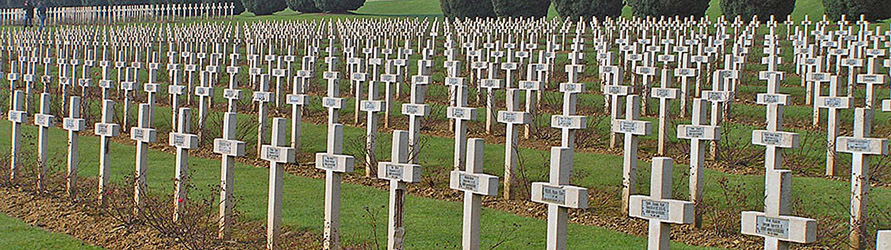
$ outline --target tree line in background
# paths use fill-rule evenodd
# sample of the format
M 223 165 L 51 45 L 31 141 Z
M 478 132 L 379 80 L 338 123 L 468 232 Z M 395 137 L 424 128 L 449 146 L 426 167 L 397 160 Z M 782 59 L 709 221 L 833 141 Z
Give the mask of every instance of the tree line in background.
M 625 5 L 630 7 L 634 16 L 643 17 L 647 16 L 686 17 L 691 17 L 699 18 L 704 16 L 711 0 L 440 0 L 443 13 L 447 17 L 459 18 L 474 17 L 545 17 L 552 2 L 559 16 L 574 19 L 596 17 L 600 18 L 620 16 Z M 785 21 L 786 17 L 792 13 L 795 7 L 795 0 L 719 0 L 723 15 L 730 17 L 740 16 L 744 20 L 750 20 L 757 15 L 761 21 L 768 20 L 773 14 L 777 21 Z M 825 9 L 825 13 L 830 19 L 837 20 L 843 15 L 847 15 L 849 20 L 857 20 L 862 13 L 870 21 L 882 20 L 891 18 L 891 0 L 822 0 Z
M 704 16 L 711 0 L 440 0 L 443 15 L 452 18 L 498 17 L 546 17 L 551 3 L 560 17 L 575 19 L 595 17 L 599 18 L 620 16 L 625 5 L 629 6 L 635 16 L 700 17 Z M 178 3 L 234 3 L 236 15 L 246 11 L 259 15 L 268 15 L 289 8 L 300 13 L 345 13 L 356 10 L 365 4 L 365 0 L 143 0 L 43 0 L 50 6 L 88 6 Z M 778 21 L 784 21 L 787 15 L 791 14 L 795 7 L 795 0 L 719 0 L 723 15 L 730 17 L 740 16 L 746 21 L 757 15 L 763 21 L 774 15 Z M 826 15 L 833 20 L 838 20 L 843 15 L 847 15 L 849 20 L 857 20 L 862 13 L 870 21 L 882 20 L 891 18 L 891 0 L 822 0 Z M 23 5 L 24 0 L 0 0 L 0 8 L 17 8 Z

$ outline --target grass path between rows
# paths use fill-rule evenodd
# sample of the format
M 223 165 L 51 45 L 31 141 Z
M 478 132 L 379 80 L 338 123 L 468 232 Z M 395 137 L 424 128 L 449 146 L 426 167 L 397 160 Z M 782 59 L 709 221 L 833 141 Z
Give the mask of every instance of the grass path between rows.
M 90 246 L 66 234 L 50 232 L 38 227 L 30 225 L 16 218 L 10 217 L 4 213 L 0 213 L 0 245 L 4 249 L 54 249 L 58 250 L 77 249 L 101 249 L 100 247 Z

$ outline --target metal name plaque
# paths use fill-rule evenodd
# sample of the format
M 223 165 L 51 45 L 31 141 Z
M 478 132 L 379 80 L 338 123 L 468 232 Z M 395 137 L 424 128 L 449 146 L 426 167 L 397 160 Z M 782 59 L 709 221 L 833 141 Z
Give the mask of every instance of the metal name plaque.
M 563 189 L 556 187 L 542 186 L 542 198 L 543 200 L 561 204 L 565 204 L 565 199 L 566 191 Z
M 470 190 L 475 192 L 478 191 L 479 185 L 479 178 L 478 176 L 461 173 L 459 173 L 459 187 L 466 190 Z
M 641 216 L 650 218 L 654 218 L 664 220 L 668 220 L 669 217 L 670 207 L 668 202 L 657 201 L 651 200 L 641 200 Z
M 789 237 L 789 220 L 783 219 L 773 218 L 762 216 L 756 216 L 756 222 L 755 231 L 757 234 L 780 238 L 784 239 Z

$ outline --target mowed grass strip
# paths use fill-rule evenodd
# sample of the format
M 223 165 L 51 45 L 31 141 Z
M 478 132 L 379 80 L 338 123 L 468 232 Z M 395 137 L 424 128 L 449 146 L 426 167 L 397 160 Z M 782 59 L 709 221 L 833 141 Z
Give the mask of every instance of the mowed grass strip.
M 30 225 L 16 218 L 10 217 L 4 213 L 0 213 L 0 245 L 4 249 L 56 249 L 60 250 L 75 249 L 103 249 L 99 247 L 88 245 L 66 234 L 50 232 L 38 227 Z

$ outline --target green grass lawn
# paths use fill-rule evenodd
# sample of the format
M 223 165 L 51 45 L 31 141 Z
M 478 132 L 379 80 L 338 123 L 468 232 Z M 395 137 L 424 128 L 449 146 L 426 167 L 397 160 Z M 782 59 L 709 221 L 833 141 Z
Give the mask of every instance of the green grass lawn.
M 87 245 L 77 239 L 65 234 L 50 232 L 40 228 L 29 225 L 18 219 L 10 217 L 3 213 L 0 213 L 0 245 L 4 249 L 102 249 L 98 247 Z

